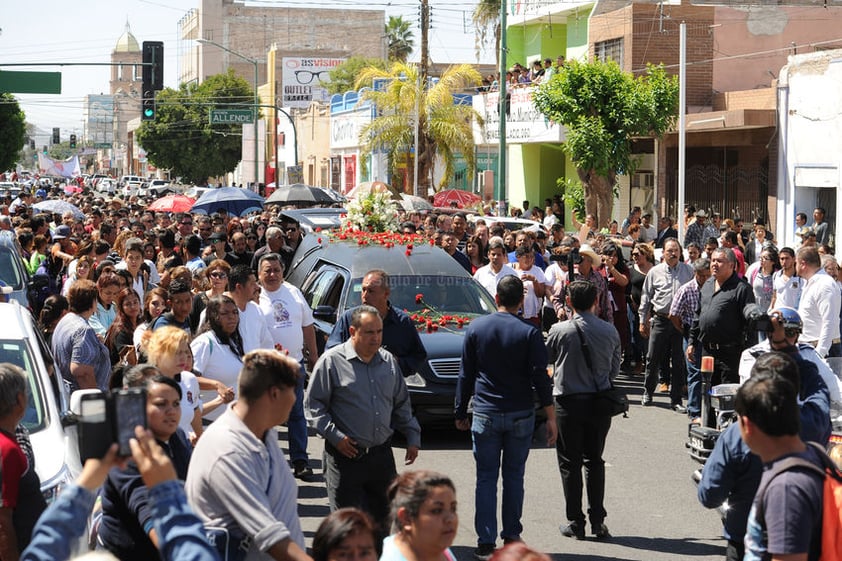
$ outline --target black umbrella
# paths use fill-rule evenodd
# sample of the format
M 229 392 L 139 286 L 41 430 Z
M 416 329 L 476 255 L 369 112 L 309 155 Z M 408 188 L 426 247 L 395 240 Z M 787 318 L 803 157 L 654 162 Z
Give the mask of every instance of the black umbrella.
M 265 201 L 266 204 L 301 205 L 332 204 L 338 202 L 337 198 L 331 195 L 327 190 L 322 188 L 298 183 L 300 184 L 283 185 L 276 189 Z

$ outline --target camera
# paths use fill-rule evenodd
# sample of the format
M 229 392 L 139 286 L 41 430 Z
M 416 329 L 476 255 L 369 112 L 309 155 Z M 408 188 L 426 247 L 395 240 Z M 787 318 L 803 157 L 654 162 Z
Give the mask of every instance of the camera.
M 130 439 L 134 437 L 135 426 L 147 427 L 146 408 L 146 390 L 142 388 L 130 388 L 106 393 L 94 393 L 83 395 L 80 404 L 79 441 L 80 457 L 83 463 L 90 458 L 101 459 L 113 443 L 119 443 L 118 456 L 131 456 Z
M 770 333 L 774 330 L 774 326 L 768 313 L 762 312 L 757 308 L 753 311 L 752 311 L 749 317 L 750 324 L 754 331 Z

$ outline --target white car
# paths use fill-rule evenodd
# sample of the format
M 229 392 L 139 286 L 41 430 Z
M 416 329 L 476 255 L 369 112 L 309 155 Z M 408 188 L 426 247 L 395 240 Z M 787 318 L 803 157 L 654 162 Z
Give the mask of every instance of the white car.
M 137 192 L 138 197 L 149 197 L 156 198 L 164 195 L 176 193 L 176 189 L 169 181 L 161 179 L 156 179 L 146 183 Z
M 100 193 L 105 193 L 111 195 L 115 194 L 117 187 L 115 180 L 108 178 L 103 178 L 98 181 L 96 187 L 96 191 Z
M 526 219 L 511 217 L 483 216 L 471 214 L 467 216 L 467 220 L 474 223 L 481 219 L 489 226 L 493 223 L 502 223 L 507 230 L 513 231 L 523 229 L 535 232 L 542 229 L 546 234 L 547 230 L 541 222 Z
M 28 406 L 21 424 L 28 429 L 35 457 L 35 467 L 41 482 L 41 491 L 49 503 L 60 493 L 64 486 L 73 481 L 81 471 L 75 416 L 70 413 L 69 396 L 64 384 L 49 372 L 48 365 L 52 356 L 51 352 L 36 326 L 30 312 L 15 301 L 0 304 L 0 362 L 9 362 L 21 367 L 27 374 L 29 395 Z
M 136 194 L 145 181 L 143 177 L 131 175 L 123 175 L 120 180 L 120 184 L 122 188 L 122 193 L 127 197 Z

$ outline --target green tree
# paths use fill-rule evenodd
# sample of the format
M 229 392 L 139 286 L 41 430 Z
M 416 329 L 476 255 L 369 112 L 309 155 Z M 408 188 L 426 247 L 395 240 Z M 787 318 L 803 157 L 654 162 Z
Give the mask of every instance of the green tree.
M 1 93 L 0 98 L 0 135 L 0 172 L 14 168 L 24 143 L 26 129 L 25 124 L 25 115 L 14 96 L 8 93 Z
M 650 136 L 660 137 L 674 125 L 678 106 L 678 79 L 668 75 L 662 66 L 648 66 L 645 73 L 637 77 L 622 71 L 614 61 L 585 63 L 570 61 L 563 70 L 535 90 L 533 100 L 537 109 L 551 120 L 563 124 L 567 130 L 567 139 L 563 147 L 576 167 L 578 176 L 584 188 L 586 211 L 596 217 L 598 226 L 606 226 L 610 222 L 617 174 L 632 174 L 638 163 L 630 151 L 633 137 Z
M 355 88 L 359 74 L 363 69 L 373 67 L 382 70 L 386 70 L 388 64 L 380 58 L 370 58 L 358 56 L 353 56 L 334 68 L 329 73 L 330 81 L 327 85 L 327 89 L 330 95 L 337 94 L 342 94 Z M 371 87 L 371 80 L 361 82 L 360 87 Z
M 366 68 L 359 74 L 357 85 L 376 78 L 390 79 L 388 86 L 381 91 L 367 90 L 362 99 L 370 100 L 378 109 L 380 115 L 360 130 L 360 139 L 362 147 L 361 161 L 365 162 L 371 153 L 380 149 L 386 150 L 393 165 L 405 158 L 410 161 L 409 155 L 414 145 L 416 100 L 420 109 L 418 119 L 419 143 L 415 151 L 418 158 L 418 183 L 423 195 L 428 193 L 432 183 L 437 155 L 442 157 L 445 166 L 441 187 L 453 177 L 455 154 L 461 154 L 467 164 L 469 176 L 473 176 L 475 165 L 472 119 L 482 120 L 470 105 L 455 104 L 453 94 L 481 83 L 481 75 L 470 65 L 462 64 L 449 67 L 430 88 L 418 88 L 418 65 L 396 62 L 386 71 L 376 68 Z
M 182 84 L 178 90 L 168 88 L 159 92 L 156 99 L 157 115 L 155 121 L 144 121 L 137 133 L 138 140 L 146 151 L 149 159 L 155 166 L 171 170 L 173 176 L 178 176 L 197 184 L 205 184 L 208 177 L 222 175 L 233 170 L 242 158 L 242 125 L 209 124 L 209 111 L 215 108 L 249 108 L 253 107 L 254 93 L 247 81 L 236 76 L 230 68 L 228 73 L 211 76 L 200 84 Z
M 389 61 L 393 62 L 397 61 L 402 62 L 406 62 L 414 47 L 414 38 L 410 22 L 406 21 L 400 16 L 390 16 L 388 22 L 385 26 L 385 34 L 388 41 L 388 53 Z
M 472 15 L 472 20 L 475 27 L 475 46 L 477 59 L 479 59 L 481 50 L 489 41 L 493 36 L 494 44 L 495 59 L 499 65 L 500 46 L 501 36 L 500 16 L 502 0 L 479 0 Z

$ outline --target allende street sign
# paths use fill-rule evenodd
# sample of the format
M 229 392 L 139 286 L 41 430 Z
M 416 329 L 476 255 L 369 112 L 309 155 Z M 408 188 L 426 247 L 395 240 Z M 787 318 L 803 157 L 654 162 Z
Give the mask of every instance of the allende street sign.
M 254 115 L 252 109 L 212 109 L 209 113 L 209 121 L 211 125 L 216 124 L 254 124 Z

